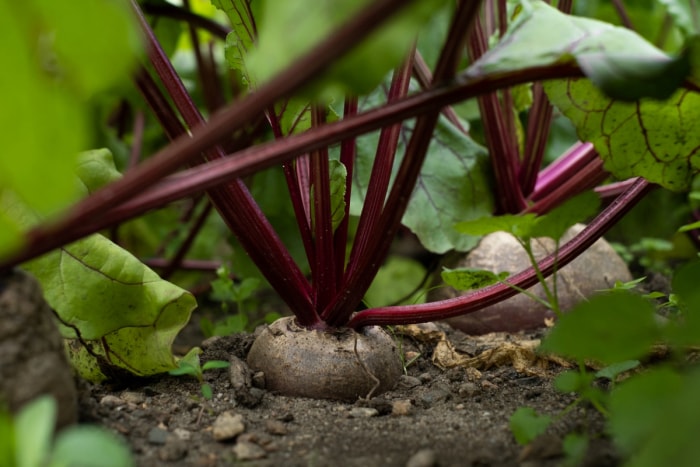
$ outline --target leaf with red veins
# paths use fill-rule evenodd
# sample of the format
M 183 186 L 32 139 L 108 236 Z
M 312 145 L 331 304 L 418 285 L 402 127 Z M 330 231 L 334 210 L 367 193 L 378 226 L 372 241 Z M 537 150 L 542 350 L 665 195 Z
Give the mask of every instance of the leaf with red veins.
M 618 178 L 640 177 L 674 191 L 688 190 L 693 176 L 700 171 L 700 94 L 685 90 L 676 91 L 667 101 L 645 99 L 629 103 L 616 101 L 605 96 L 586 79 L 551 82 L 545 85 L 549 99 L 575 124 L 580 140 L 592 142 L 604 161 L 606 169 Z

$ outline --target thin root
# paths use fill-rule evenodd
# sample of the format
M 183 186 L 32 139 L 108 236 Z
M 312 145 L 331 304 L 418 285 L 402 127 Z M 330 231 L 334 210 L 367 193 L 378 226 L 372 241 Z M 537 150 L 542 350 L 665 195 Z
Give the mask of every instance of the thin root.
M 376 391 L 380 384 L 380 380 L 373 374 L 362 360 L 357 350 L 357 343 L 358 341 L 356 333 L 354 336 L 354 352 L 357 359 L 360 364 L 365 372 L 375 383 L 374 385 L 365 398 L 360 397 L 360 399 L 365 400 L 370 400 L 374 392 Z

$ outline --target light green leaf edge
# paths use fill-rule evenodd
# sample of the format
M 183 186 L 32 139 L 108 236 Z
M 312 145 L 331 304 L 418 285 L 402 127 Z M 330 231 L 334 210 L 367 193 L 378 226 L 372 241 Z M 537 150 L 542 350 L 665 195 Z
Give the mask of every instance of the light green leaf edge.
M 518 13 L 500 43 L 471 65 L 463 74 L 469 78 L 518 70 L 527 67 L 541 67 L 559 64 L 576 63 L 598 87 L 619 98 L 633 100 L 643 96 L 666 98 L 678 88 L 689 73 L 689 57 L 685 55 L 675 58 L 669 56 L 629 29 L 615 26 L 598 20 L 567 15 L 541 1 L 522 0 L 518 8 Z
M 668 101 L 657 101 L 645 99 L 635 103 L 616 102 L 605 96 L 586 79 L 573 80 L 545 83 L 545 89 L 550 100 L 576 126 L 579 138 L 593 144 L 603 160 L 605 169 L 618 178 L 642 177 L 672 191 L 684 191 L 690 188 L 693 176 L 700 171 L 700 95 L 686 90 L 677 91 Z
M 187 323 L 196 304 L 192 294 L 162 279 L 127 251 L 100 235 L 96 234 L 21 265 L 41 282 L 46 300 L 56 312 L 60 322 L 60 330 L 66 341 L 66 348 L 73 365 L 81 376 L 92 381 L 100 381 L 110 376 L 118 376 L 125 370 L 137 376 L 147 376 L 167 371 L 177 366 L 171 348 L 175 336 Z M 96 150 L 80 154 L 78 173 L 85 188 L 89 191 L 118 177 L 110 152 L 103 150 Z M 3 211 L 13 220 L 26 228 L 37 222 L 40 218 L 19 200 L 6 193 L 1 199 Z

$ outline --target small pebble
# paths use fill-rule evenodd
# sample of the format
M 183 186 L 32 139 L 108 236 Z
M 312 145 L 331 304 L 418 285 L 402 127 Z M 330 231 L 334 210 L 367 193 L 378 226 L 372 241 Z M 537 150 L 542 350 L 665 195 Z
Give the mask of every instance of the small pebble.
M 237 459 L 241 461 L 254 460 L 265 458 L 267 454 L 263 448 L 252 442 L 244 441 L 240 442 L 237 442 L 233 449 L 234 454 L 236 455 Z
M 286 424 L 284 422 L 276 420 L 268 420 L 265 424 L 265 430 L 269 433 L 275 435 L 286 435 L 288 432 Z
M 174 436 L 170 436 L 163 447 L 158 450 L 158 456 L 161 461 L 166 462 L 173 462 L 178 461 L 184 458 L 188 450 L 186 444 Z
M 397 400 L 392 402 L 392 409 L 391 414 L 395 416 L 405 416 L 409 415 L 412 411 L 412 402 L 408 399 L 403 400 Z
M 481 389 L 475 384 L 470 382 L 466 382 L 459 386 L 458 393 L 461 397 L 470 398 L 475 396 L 481 394 Z
M 352 407 L 348 413 L 348 417 L 353 418 L 368 418 L 377 416 L 380 413 L 376 409 L 372 408 L 364 407 Z
M 120 406 L 125 405 L 126 401 L 116 396 L 112 395 L 106 395 L 100 399 L 100 404 L 105 406 L 108 407 L 116 407 Z
M 166 442 L 169 435 L 168 431 L 161 428 L 156 427 L 149 430 L 147 437 L 149 443 L 156 445 L 164 445 Z
M 187 441 L 191 439 L 191 432 L 188 430 L 181 428 L 174 428 L 173 433 L 178 439 L 183 441 Z
M 423 394 L 422 394 L 420 398 L 423 403 L 428 406 L 441 402 L 448 400 L 451 396 L 451 392 L 447 389 L 441 387 L 437 387 L 431 389 Z
M 145 396 L 141 393 L 130 391 L 125 391 L 121 393 L 121 398 L 125 401 L 129 403 L 136 404 L 136 405 L 141 404 L 146 400 Z
M 223 441 L 232 439 L 245 431 L 245 426 L 243 420 L 243 416 L 239 414 L 234 414 L 229 411 L 227 411 L 218 416 L 212 427 L 213 428 L 212 432 L 213 436 L 216 441 Z
M 411 376 L 406 375 L 402 375 L 399 380 L 398 385 L 399 388 L 408 389 L 414 388 L 421 385 L 422 381 L 418 378 Z
M 406 467 L 432 467 L 437 465 L 435 452 L 431 449 L 422 449 L 412 455 L 410 459 L 406 462 Z
M 432 377 L 429 373 L 423 373 L 419 375 L 418 378 L 422 383 L 426 383 L 432 381 L 433 378 Z

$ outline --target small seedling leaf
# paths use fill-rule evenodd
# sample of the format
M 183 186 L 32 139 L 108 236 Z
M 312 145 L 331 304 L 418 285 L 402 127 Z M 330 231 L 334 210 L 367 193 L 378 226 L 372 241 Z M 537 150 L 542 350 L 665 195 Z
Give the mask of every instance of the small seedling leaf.
M 692 223 L 681 226 L 678 230 L 679 233 L 683 233 L 688 231 L 695 230 L 700 228 L 700 221 Z
M 207 400 L 213 399 L 212 398 L 213 394 L 212 389 L 210 385 L 206 383 L 205 383 L 201 385 L 201 392 L 203 397 Z
M 198 376 L 200 372 L 200 369 L 188 363 L 180 361 L 178 368 L 173 369 L 168 372 L 171 375 L 176 376 L 187 375 L 192 376 L 198 379 Z
M 91 466 L 112 467 L 128 467 L 136 465 L 128 446 L 111 432 L 96 426 L 75 426 L 64 431 L 58 435 L 51 458 L 50 466 Z
M 596 213 L 600 204 L 600 198 L 593 191 L 588 191 L 572 198 L 566 201 L 546 214 L 536 218 L 536 222 L 529 232 L 532 237 L 548 237 L 553 239 L 558 242 L 569 228 L 577 223 L 585 221 Z
M 212 369 L 219 369 L 228 368 L 230 365 L 230 363 L 226 361 L 218 360 L 212 360 L 205 362 L 202 366 L 202 370 L 204 371 Z
M 22 408 L 16 417 L 15 424 L 15 454 L 17 462 L 17 467 L 36 467 L 44 464 L 51 451 L 52 437 L 55 426 L 57 407 L 55 400 L 50 396 L 41 396 Z
M 554 387 L 559 391 L 563 393 L 577 392 L 581 393 L 588 389 L 594 378 L 590 373 L 583 373 L 573 370 L 571 371 L 567 371 L 557 376 L 554 382 Z
M 564 462 L 560 465 L 563 467 L 576 467 L 582 465 L 585 457 L 589 442 L 588 437 L 577 433 L 569 433 L 564 438 L 562 447 L 565 455 Z
M 645 280 L 647 276 L 643 276 L 643 277 L 626 282 L 616 281 L 614 284 L 613 290 L 631 290 L 635 288 Z
M 614 381 L 617 376 L 625 372 L 633 369 L 638 367 L 641 363 L 637 360 L 629 360 L 616 363 L 609 365 L 595 373 L 595 376 L 599 378 L 605 378 Z
M 559 354 L 576 359 L 590 359 L 609 364 L 626 360 L 638 359 L 648 353 L 652 345 L 660 336 L 660 331 L 655 318 L 655 310 L 651 303 L 638 295 L 625 291 L 617 291 L 599 295 L 581 303 L 568 313 L 563 315 L 556 325 L 542 343 L 541 350 Z
M 502 272 L 497 274 L 490 271 L 467 268 L 461 268 L 455 269 L 443 268 L 441 275 L 444 282 L 455 289 L 461 291 L 473 290 L 482 288 L 504 280 L 509 276 L 509 272 Z
M 510 418 L 510 428 L 518 444 L 525 445 L 533 441 L 536 437 L 545 432 L 551 421 L 551 417 L 546 415 L 538 415 L 535 410 L 529 407 L 519 407 Z

